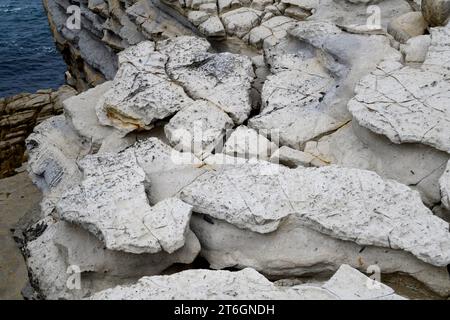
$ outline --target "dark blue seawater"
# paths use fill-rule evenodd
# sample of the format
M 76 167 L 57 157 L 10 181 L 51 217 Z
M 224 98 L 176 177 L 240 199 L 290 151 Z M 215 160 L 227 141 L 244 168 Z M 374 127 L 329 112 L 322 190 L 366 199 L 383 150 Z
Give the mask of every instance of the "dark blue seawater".
M 22 92 L 34 92 L 39 89 L 57 88 L 64 83 L 64 74 L 66 66 L 61 56 L 57 51 L 52 38 L 47 19 L 41 0 L 0 0 L 0 97 L 12 95 Z

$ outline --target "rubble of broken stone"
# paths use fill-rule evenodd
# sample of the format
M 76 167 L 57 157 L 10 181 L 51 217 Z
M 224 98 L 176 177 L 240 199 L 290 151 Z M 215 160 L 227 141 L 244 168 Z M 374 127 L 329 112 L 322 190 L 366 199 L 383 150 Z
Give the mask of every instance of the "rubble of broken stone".
M 415 33 L 407 40 L 386 35 L 387 25 L 382 25 L 380 33 L 355 27 L 344 12 L 339 20 L 334 19 L 347 9 L 366 10 L 364 3 L 292 1 L 247 3 L 235 1 L 214 2 L 171 2 L 167 4 L 197 23 L 200 34 L 142 41 L 119 52 L 115 78 L 64 101 L 64 115 L 54 117 L 37 126 L 27 140 L 30 176 L 43 193 L 40 224 L 46 228 L 26 244 L 27 262 L 34 286 L 46 299 L 92 299 L 223 298 L 282 298 L 288 299 L 340 298 L 395 299 L 393 290 L 382 285 L 380 291 L 367 289 L 367 278 L 361 274 L 376 266 L 384 274 L 406 274 L 443 298 L 450 296 L 449 168 L 447 116 L 450 25 L 432 28 L 424 41 L 415 41 Z M 207 29 L 217 39 L 226 35 L 244 39 L 245 46 L 260 50 L 257 55 L 217 51 L 204 37 Z M 327 277 L 336 272 L 330 280 L 315 286 L 303 285 L 280 288 L 264 278 Z M 195 269 L 161 277 L 173 264 L 188 269 L 199 255 L 215 270 Z M 388 0 L 379 3 L 391 16 L 412 11 L 406 1 Z M 67 285 L 73 279 L 73 265 L 82 273 L 79 290 Z M 244 270 L 237 272 L 219 271 L 231 267 Z M 329 8 L 339 8 L 332 19 Z M 402 28 L 403 21 L 388 28 Z M 270 28 L 270 36 L 264 36 L 264 28 Z M 97 10 L 104 10 L 99 0 Z

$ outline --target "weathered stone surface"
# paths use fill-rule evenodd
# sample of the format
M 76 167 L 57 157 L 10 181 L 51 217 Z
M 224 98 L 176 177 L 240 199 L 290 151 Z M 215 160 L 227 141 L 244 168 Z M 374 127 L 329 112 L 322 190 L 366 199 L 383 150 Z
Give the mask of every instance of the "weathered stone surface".
M 449 157 L 448 154 L 420 144 L 405 144 L 399 145 L 393 144 L 386 137 L 376 134 L 352 121 L 352 123 L 341 128 L 332 134 L 323 137 L 319 140 L 306 143 L 304 151 L 328 164 L 336 164 L 342 166 L 375 171 L 383 177 L 395 180 L 410 186 L 420 192 L 424 202 L 430 205 L 440 202 L 440 196 L 438 180 L 442 174 Z
M 52 116 L 62 113 L 62 101 L 76 94 L 76 91 L 71 87 L 64 85 L 55 91 L 49 90 L 40 90 L 34 94 L 26 93 L 19 94 L 11 97 L 0 98 L 0 177 L 5 177 L 15 174 L 14 169 L 19 168 L 26 159 L 25 150 L 25 140 L 35 126 Z
M 328 164 L 319 158 L 315 156 L 310 153 L 300 151 L 284 146 L 274 152 L 270 158 L 270 162 L 275 163 L 287 166 L 293 168 L 300 166 L 307 167 L 314 166 L 318 167 L 323 166 Z
M 422 63 L 425 61 L 428 49 L 431 43 L 431 36 L 427 35 L 420 36 L 414 37 L 408 40 L 405 45 L 400 45 L 400 49 L 404 56 L 406 63 Z
M 336 167 L 286 169 L 272 164 L 259 163 L 255 165 L 246 164 L 223 168 L 203 174 L 180 193 L 181 199 L 194 206 L 193 210 L 260 233 L 267 233 L 277 229 L 282 219 L 292 214 L 298 217 L 305 225 L 318 231 L 343 240 L 353 241 L 359 244 L 371 245 L 404 250 L 410 252 L 422 260 L 437 266 L 446 266 L 450 260 L 450 236 L 448 223 L 434 216 L 422 203 L 418 193 L 401 184 L 391 180 L 383 180 L 374 172 Z
M 341 264 L 348 264 L 366 273 L 369 267 L 378 266 L 383 274 L 403 273 L 418 280 L 437 293 L 445 297 L 450 294 L 450 281 L 446 267 L 436 267 L 419 260 L 411 254 L 400 250 L 370 246 L 359 245 L 353 242 L 340 240 L 308 228 L 294 215 L 289 216 L 279 227 L 276 231 L 265 234 L 247 231 L 217 219 L 199 215 L 193 215 L 191 222 L 191 228 L 200 240 L 202 249 L 201 254 L 209 262 L 211 267 L 215 269 L 252 267 L 262 273 L 276 278 L 328 274 L 337 270 Z
M 372 289 L 366 284 L 372 280 L 349 266 L 343 265 L 330 280 L 321 286 L 300 285 L 286 288 L 276 286 L 255 270 L 248 268 L 238 272 L 202 270 L 190 270 L 168 276 L 143 277 L 136 284 L 129 286 L 120 286 L 94 294 L 90 299 L 97 300 L 139 300 L 160 299 L 177 300 L 181 299 L 196 300 L 210 300 L 223 299 L 242 300 L 257 300 L 276 299 L 295 300 L 330 299 L 404 299 L 403 297 L 396 295 L 392 289 L 375 281 Z
M 72 188 L 66 192 L 58 203 L 57 207 L 60 219 L 80 225 L 103 241 L 108 249 L 117 250 L 133 253 L 155 253 L 163 250 L 172 253 L 183 246 L 191 214 L 191 207 L 177 199 L 168 199 L 158 203 L 152 207 L 148 203 L 144 186 L 145 173 L 139 165 L 133 152 L 125 152 L 118 154 L 104 154 L 97 156 L 87 156 L 78 163 L 83 173 L 83 178 L 80 186 Z
M 154 50 L 154 42 L 147 41 L 123 51 L 119 58 L 120 68 L 113 82 L 111 89 L 106 92 L 96 108 L 99 119 L 101 124 L 114 126 L 125 133 L 138 129 L 148 129 L 152 127 L 152 123 L 165 118 L 180 110 L 184 105 L 192 101 L 185 93 L 182 87 L 172 82 L 165 72 L 165 67 L 168 57 Z
M 443 174 L 439 180 L 440 189 L 441 193 L 441 197 L 442 203 L 445 207 L 445 208 L 450 210 L 450 166 L 448 163 Z
M 171 254 L 164 252 L 152 254 L 135 254 L 118 251 L 112 251 L 105 248 L 103 243 L 92 234 L 81 228 L 65 222 L 42 221 L 46 230 L 37 238 L 27 244 L 28 257 L 27 262 L 33 276 L 31 280 L 39 285 L 39 292 L 45 299 L 80 299 L 101 290 L 121 284 L 132 282 L 145 275 L 153 275 L 158 274 L 174 263 L 182 263 L 189 264 L 194 260 L 200 249 L 199 241 L 191 231 L 186 236 L 186 244 L 180 249 Z M 80 289 L 74 289 L 75 283 L 69 278 L 75 276 L 78 271 L 81 277 Z M 77 265 L 77 269 L 70 267 Z
M 233 121 L 229 116 L 215 105 L 207 101 L 201 100 L 197 100 L 176 114 L 164 128 L 166 135 L 172 146 L 179 151 L 191 152 L 202 159 L 211 153 L 218 144 L 222 145 L 222 141 L 227 129 L 233 128 Z
M 423 17 L 429 22 L 431 26 L 445 26 L 450 20 L 450 0 L 422 0 L 421 5 Z
M 375 67 L 376 63 L 389 56 L 401 57 L 398 52 L 391 48 L 387 39 L 382 36 L 365 36 L 345 33 L 331 23 L 323 22 L 308 21 L 298 23 L 296 28 L 289 30 L 290 37 L 276 46 L 266 50 L 265 55 L 270 64 L 273 75 L 269 76 L 264 84 L 262 95 L 262 112 L 249 120 L 249 126 L 256 129 L 279 130 L 280 144 L 288 146 L 295 149 L 302 150 L 306 142 L 335 130 L 344 125 L 352 119 L 347 109 L 347 103 L 354 95 L 353 88 L 360 78 Z M 357 49 L 349 51 L 347 47 L 352 47 Z
M 64 190 L 78 183 L 80 176 L 80 172 L 75 161 L 89 152 L 90 146 L 83 144 L 79 137 L 67 123 L 64 116 L 60 115 L 46 120 L 34 128 L 33 133 L 27 138 L 26 143 L 27 149 L 29 154 L 28 171 L 32 180 L 42 192 L 44 197 L 41 206 L 43 213 L 48 214 L 52 212 L 56 203 Z
M 269 140 L 264 136 L 260 134 L 253 129 L 249 128 L 245 126 L 238 126 L 229 137 L 224 146 L 224 152 L 230 156 L 234 156 L 246 158 L 255 158 L 263 160 L 268 160 L 273 152 L 274 152 L 278 149 L 277 145 Z
M 174 39 L 165 41 L 158 45 L 158 50 L 162 53 L 167 55 L 169 60 L 167 64 L 166 69 L 171 78 L 183 87 L 192 99 L 204 99 L 216 105 L 230 116 L 235 123 L 239 124 L 246 120 L 251 110 L 250 93 L 251 83 L 255 75 L 253 71 L 251 60 L 246 56 L 227 53 L 212 54 L 208 52 L 210 49 L 210 45 L 206 40 L 193 37 L 179 37 Z
M 264 12 L 249 8 L 241 8 L 224 13 L 220 16 L 224 24 L 226 30 L 228 35 L 232 36 L 234 35 L 240 38 L 244 37 L 251 29 L 259 25 L 261 15 Z
M 447 107 L 450 97 L 450 82 L 445 72 L 448 68 L 447 62 L 450 58 L 450 51 L 448 45 L 450 38 L 450 28 L 432 29 L 432 42 L 425 61 L 420 69 L 404 66 L 399 61 L 386 61 L 382 63 L 369 75 L 363 78 L 355 90 L 357 95 L 350 101 L 348 107 L 355 119 L 362 125 L 377 133 L 385 135 L 394 143 L 422 143 L 450 153 L 450 143 L 448 125 L 449 111 Z M 439 49 L 439 60 L 435 55 Z

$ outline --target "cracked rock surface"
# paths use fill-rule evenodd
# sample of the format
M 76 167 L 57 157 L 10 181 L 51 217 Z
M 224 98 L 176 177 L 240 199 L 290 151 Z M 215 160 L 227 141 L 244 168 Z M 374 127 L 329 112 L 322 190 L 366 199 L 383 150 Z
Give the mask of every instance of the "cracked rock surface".
M 395 294 L 391 288 L 380 283 L 378 287 L 373 290 L 367 288 L 366 283 L 371 280 L 361 273 L 347 265 L 343 265 L 330 280 L 323 284 L 314 286 L 306 285 L 299 285 L 288 288 L 278 287 L 269 281 L 256 271 L 248 268 L 238 272 L 201 270 L 189 270 L 170 276 L 143 277 L 136 284 L 129 286 L 120 286 L 100 292 L 89 298 L 95 300 L 137 300 L 158 299 L 179 300 L 183 299 L 194 300 L 216 299 L 259 300 L 275 299 L 298 300 L 320 299 L 331 300 L 341 299 L 348 300 L 355 300 L 364 299 L 369 300 L 386 299 L 395 300 L 404 298 Z
M 184 299 L 400 299 L 393 289 L 381 284 L 377 290 L 367 290 L 367 274 L 379 269 L 382 281 L 398 283 L 403 296 L 450 297 L 449 175 L 450 25 L 436 23 L 444 18 L 434 8 L 447 2 L 443 0 L 423 1 L 423 6 L 404 0 L 361 1 L 357 0 L 196 0 L 192 1 L 162 0 L 80 1 L 82 12 L 82 31 L 71 31 L 64 27 L 67 0 L 45 0 L 51 29 L 69 64 L 68 81 L 81 92 L 63 102 L 64 114 L 42 121 L 27 139 L 29 174 L 44 196 L 40 207 L 23 228 L 23 249 L 34 290 L 43 299 Z M 72 267 L 80 272 L 81 290 L 71 290 Z M 383 12 L 381 22 L 368 8 L 374 4 Z

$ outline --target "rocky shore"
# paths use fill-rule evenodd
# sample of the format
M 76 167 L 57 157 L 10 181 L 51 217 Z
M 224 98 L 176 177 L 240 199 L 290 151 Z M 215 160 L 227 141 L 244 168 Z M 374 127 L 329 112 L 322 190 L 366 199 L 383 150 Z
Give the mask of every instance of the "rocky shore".
M 86 1 L 44 0 L 54 38 L 68 65 L 67 82 L 79 92 L 64 86 L 58 93 L 43 92 L 0 101 L 8 126 L 1 140 L 20 141 L 39 122 L 26 140 L 29 176 L 44 195 L 39 209 L 30 214 L 15 234 L 24 255 L 34 293 L 27 293 L 27 298 L 72 299 L 390 299 L 450 297 L 450 164 L 450 0 L 403 1 L 295 0 L 92 0 Z M 81 6 L 81 31 L 67 28 L 68 6 L 75 4 Z M 1 161 L 3 173 L 22 160 L 9 156 L 11 163 Z M 23 127 L 14 125 L 17 116 L 25 118 Z M 62 109 L 63 114 L 40 121 Z M 9 151 L 19 147 L 8 141 Z

